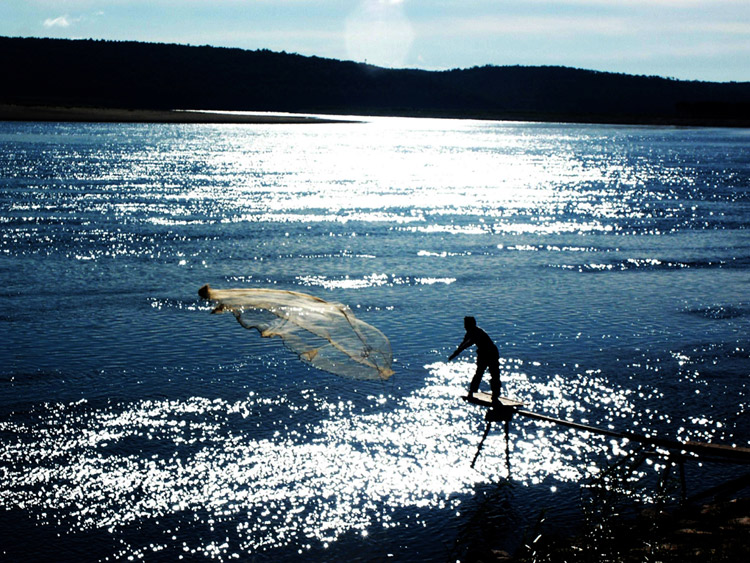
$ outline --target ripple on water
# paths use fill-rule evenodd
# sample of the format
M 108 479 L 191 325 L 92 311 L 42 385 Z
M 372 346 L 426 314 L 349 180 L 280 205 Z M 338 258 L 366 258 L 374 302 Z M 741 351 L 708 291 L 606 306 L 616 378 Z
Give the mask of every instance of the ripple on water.
M 483 425 L 481 409 L 465 406 L 458 399 L 474 366 L 468 362 L 447 364 L 440 362 L 426 366 L 429 375 L 422 389 L 400 398 L 383 386 L 364 396 L 336 397 L 311 387 L 294 396 L 263 396 L 254 392 L 237 401 L 196 397 L 185 400 L 148 400 L 93 409 L 85 402 L 49 405 L 24 421 L 5 421 L 0 429 L 5 437 L 0 452 L 4 465 L 3 505 L 24 507 L 44 522 L 59 521 L 78 530 L 98 529 L 117 534 L 133 524 L 164 519 L 188 520 L 230 535 L 228 542 L 207 541 L 189 548 L 225 559 L 237 551 L 248 554 L 315 542 L 326 545 L 351 532 L 362 534 L 405 525 L 393 515 L 403 509 L 456 511 L 479 483 L 505 465 L 505 443 L 500 431 L 489 436 L 475 472 L 467 468 Z M 503 360 L 503 379 L 507 393 L 525 400 L 530 409 L 590 422 L 619 424 L 618 417 L 633 414 L 632 392 L 610 386 L 593 372 L 573 381 L 557 375 L 545 383 L 530 380 L 519 360 Z M 553 476 L 559 482 L 576 481 L 598 474 L 596 462 L 612 445 L 588 435 L 569 435 L 550 426 L 515 422 L 510 447 L 513 480 L 533 486 Z M 122 552 L 130 554 L 149 549 L 135 543 Z

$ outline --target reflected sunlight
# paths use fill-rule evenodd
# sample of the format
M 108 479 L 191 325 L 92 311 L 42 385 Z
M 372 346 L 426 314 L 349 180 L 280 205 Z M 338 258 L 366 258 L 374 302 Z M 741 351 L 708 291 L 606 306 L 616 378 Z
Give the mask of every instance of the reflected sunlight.
M 116 529 L 131 523 L 190 511 L 208 527 L 220 525 L 233 530 L 232 545 L 247 553 L 304 541 L 330 542 L 352 529 L 364 533 L 373 526 L 396 526 L 390 514 L 397 507 L 456 508 L 477 483 L 505 474 L 505 439 L 500 428 L 490 434 L 475 472 L 468 467 L 483 427 L 483 411 L 459 401 L 474 365 L 468 362 L 436 363 L 426 366 L 428 373 L 424 387 L 403 398 L 384 392 L 366 397 L 371 408 L 358 410 L 351 400 L 329 399 L 310 388 L 299 397 L 268 398 L 251 392 L 245 400 L 233 402 L 196 397 L 185 401 L 155 400 L 91 410 L 86 403 L 51 405 L 36 414 L 36 424 L 5 422 L 2 429 L 8 438 L 0 448 L 0 458 L 11 462 L 4 474 L 3 503 L 29 507 L 81 530 L 92 528 Z M 578 481 L 597 475 L 597 462 L 609 448 L 618 453 L 623 443 L 571 432 L 515 417 L 509 443 L 512 481 L 531 486 L 553 477 L 557 482 Z M 585 384 L 555 375 L 546 382 L 530 381 L 520 360 L 502 359 L 502 377 L 507 394 L 526 402 L 528 409 L 576 419 L 605 415 L 604 422 L 633 407 L 627 390 L 614 388 L 591 372 Z M 228 557 L 229 545 L 212 543 L 189 548 Z M 141 442 L 140 455 L 123 455 L 119 444 Z M 48 459 L 56 459 L 54 470 L 47 466 Z

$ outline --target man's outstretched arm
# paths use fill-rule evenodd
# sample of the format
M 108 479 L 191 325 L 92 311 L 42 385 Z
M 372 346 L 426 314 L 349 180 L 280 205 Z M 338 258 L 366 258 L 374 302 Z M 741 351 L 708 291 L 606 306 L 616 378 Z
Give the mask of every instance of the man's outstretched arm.
M 464 339 L 454 352 L 449 356 L 448 361 L 453 360 L 457 356 L 464 350 L 469 347 L 473 344 L 472 340 L 468 333 L 467 333 Z

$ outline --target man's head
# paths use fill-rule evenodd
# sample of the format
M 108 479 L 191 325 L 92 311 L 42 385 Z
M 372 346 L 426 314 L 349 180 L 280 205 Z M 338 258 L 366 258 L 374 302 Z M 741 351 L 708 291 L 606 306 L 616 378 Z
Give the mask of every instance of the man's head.
M 464 317 L 464 326 L 467 331 L 470 328 L 476 327 L 476 320 L 475 318 L 471 316 L 466 316 L 468 317 Z

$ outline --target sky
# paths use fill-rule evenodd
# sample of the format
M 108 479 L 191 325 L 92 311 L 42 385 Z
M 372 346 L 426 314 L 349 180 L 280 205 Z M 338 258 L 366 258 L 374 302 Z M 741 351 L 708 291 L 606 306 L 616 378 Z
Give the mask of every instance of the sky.
M 22 37 L 89 38 L 261 49 L 363 62 L 385 67 L 435 70 L 490 65 L 556 65 L 641 75 L 654 75 L 688 80 L 750 81 L 750 0 L 241 0 L 0 0 L 0 36 Z

